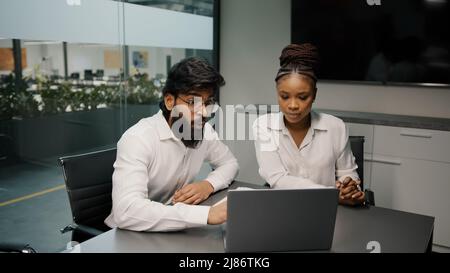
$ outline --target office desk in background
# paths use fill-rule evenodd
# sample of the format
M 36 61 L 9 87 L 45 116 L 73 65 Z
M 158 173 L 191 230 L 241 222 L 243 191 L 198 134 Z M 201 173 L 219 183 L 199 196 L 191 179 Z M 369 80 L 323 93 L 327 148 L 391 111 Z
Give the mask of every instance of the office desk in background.
M 431 251 L 434 217 L 425 216 L 377 207 L 363 208 L 357 208 L 338 206 L 334 236 L 331 252 L 358 252 L 369 253 L 372 248 L 367 249 L 369 242 L 376 242 L 371 244 L 379 244 L 381 252 L 424 252 Z M 147 252 L 166 253 L 170 252 L 183 253 L 199 253 L 203 252 L 210 253 L 219 253 L 224 252 L 223 232 L 225 225 L 200 227 L 177 232 L 158 233 L 138 232 L 117 229 L 113 229 L 81 244 L 77 250 L 88 253 L 93 252 L 119 253 L 126 252 Z M 212 196 L 202 204 L 206 205 L 212 205 L 226 196 L 227 189 Z M 240 182 L 234 182 L 230 188 L 245 187 L 262 188 L 256 185 Z

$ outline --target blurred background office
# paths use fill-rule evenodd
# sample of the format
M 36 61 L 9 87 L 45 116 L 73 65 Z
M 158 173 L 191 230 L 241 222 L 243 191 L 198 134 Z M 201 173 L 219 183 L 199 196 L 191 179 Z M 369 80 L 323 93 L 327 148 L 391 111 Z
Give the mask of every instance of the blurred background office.
M 216 55 L 213 38 L 214 5 L 213 0 L 129 0 L 125 1 L 97 0 L 5 0 L 0 3 L 0 227 L 0 241 L 9 240 L 28 243 L 41 252 L 61 251 L 70 240 L 70 233 L 60 235 L 59 230 L 71 222 L 71 215 L 61 170 L 56 161 L 61 156 L 105 149 L 115 146 L 122 133 L 140 119 L 155 114 L 159 109 L 158 104 L 161 98 L 161 90 L 170 67 L 185 57 L 200 56 L 215 64 Z

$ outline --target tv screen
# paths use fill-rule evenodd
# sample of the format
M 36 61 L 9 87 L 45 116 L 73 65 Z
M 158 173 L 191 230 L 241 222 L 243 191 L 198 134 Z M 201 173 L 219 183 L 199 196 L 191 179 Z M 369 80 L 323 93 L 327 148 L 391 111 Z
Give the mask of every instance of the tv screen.
M 319 74 L 319 79 L 328 80 L 353 81 L 365 81 L 385 83 L 416 84 L 450 84 L 450 1 L 446 0 L 292 0 L 292 17 L 291 39 L 293 43 L 311 42 L 318 47 L 321 57 L 321 64 Z

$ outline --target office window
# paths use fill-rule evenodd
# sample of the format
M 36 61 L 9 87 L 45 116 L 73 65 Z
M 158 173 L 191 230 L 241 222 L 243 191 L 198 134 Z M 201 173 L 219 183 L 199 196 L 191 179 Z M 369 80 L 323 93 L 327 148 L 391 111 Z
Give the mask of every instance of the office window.
M 161 94 L 169 68 L 184 58 L 191 56 L 202 56 L 214 64 L 216 54 L 213 47 L 213 1 L 163 1 L 120 1 L 106 0 L 84 1 L 48 0 L 29 1 L 25 0 L 4 0 L 0 4 L 0 242 L 13 238 L 21 242 L 29 243 L 41 252 L 63 250 L 70 239 L 70 234 L 60 235 L 58 230 L 71 222 L 71 214 L 61 170 L 57 163 L 58 157 L 104 149 L 115 146 L 123 132 L 141 119 L 155 114 L 159 109 Z
M 158 8 L 171 10 L 179 12 L 189 13 L 199 15 L 213 17 L 214 7 L 214 0 L 193 0 L 189 1 L 181 0 L 166 0 L 162 1 L 158 0 L 127 0 L 123 2 L 126 2 L 132 4 L 144 5 Z

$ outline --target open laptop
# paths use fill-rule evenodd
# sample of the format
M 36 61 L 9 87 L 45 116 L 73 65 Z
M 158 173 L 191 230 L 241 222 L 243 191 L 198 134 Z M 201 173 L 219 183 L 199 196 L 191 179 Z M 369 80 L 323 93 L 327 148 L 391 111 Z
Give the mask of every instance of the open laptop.
M 224 240 L 226 252 L 246 252 L 279 251 L 324 250 L 330 249 L 332 244 L 338 203 L 338 190 L 330 187 L 325 189 L 301 189 L 284 190 L 268 189 L 246 190 L 229 190 L 227 198 L 227 222 L 225 228 Z

